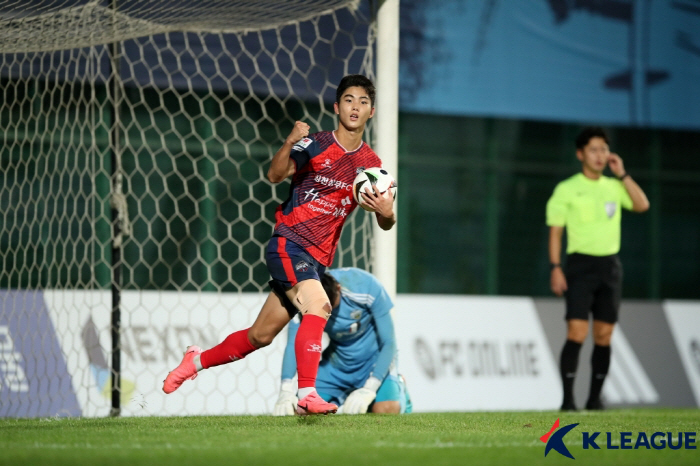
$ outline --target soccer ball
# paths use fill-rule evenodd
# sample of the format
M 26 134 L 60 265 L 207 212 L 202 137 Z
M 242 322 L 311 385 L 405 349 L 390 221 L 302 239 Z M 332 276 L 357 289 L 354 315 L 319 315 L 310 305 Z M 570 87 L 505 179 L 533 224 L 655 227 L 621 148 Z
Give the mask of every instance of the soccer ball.
M 353 195 L 356 202 L 365 210 L 369 212 L 374 212 L 374 209 L 365 204 L 364 199 L 361 194 L 367 187 L 370 191 L 374 191 L 372 187 L 376 185 L 380 192 L 385 195 L 388 190 L 396 200 L 397 190 L 397 182 L 385 169 L 378 167 L 374 167 L 366 169 L 357 175 L 353 183 Z

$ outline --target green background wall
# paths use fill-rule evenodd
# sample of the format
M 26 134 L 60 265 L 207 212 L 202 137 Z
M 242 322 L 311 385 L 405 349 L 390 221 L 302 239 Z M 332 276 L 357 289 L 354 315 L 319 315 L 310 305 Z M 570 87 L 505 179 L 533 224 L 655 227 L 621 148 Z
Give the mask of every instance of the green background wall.
M 573 142 L 583 125 L 531 121 L 441 116 L 402 113 L 400 120 L 399 195 L 399 292 L 424 293 L 463 293 L 550 296 L 547 248 L 548 230 L 545 224 L 545 204 L 557 183 L 580 170 Z M 650 197 L 651 209 L 645 214 L 623 213 L 621 256 L 624 268 L 624 296 L 630 298 L 699 298 L 700 291 L 700 133 L 659 129 L 608 127 L 612 150 L 622 156 L 626 168 Z
M 398 292 L 550 296 L 545 205 L 556 183 L 580 170 L 572 142 L 582 125 L 535 121 L 458 117 L 400 113 Z M 262 289 L 268 277 L 264 265 L 248 266 L 259 258 L 259 247 L 246 241 L 249 237 L 264 245 L 272 229 L 257 219 L 272 217 L 276 203 L 287 197 L 287 183 L 274 188 L 261 178 L 272 155 L 266 145 L 277 147 L 289 128 L 269 124 L 258 129 L 263 146 L 229 144 L 226 150 L 210 136 L 239 132 L 237 140 L 252 141 L 257 137 L 252 127 L 227 128 L 226 122 L 242 118 L 240 105 L 202 105 L 191 96 L 145 90 L 138 92 L 127 90 L 121 114 L 129 149 L 124 152 L 125 187 L 133 232 L 124 249 L 124 287 L 248 291 Z M 108 128 L 109 114 L 103 87 L 94 91 L 100 102 L 98 112 L 87 111 L 91 91 L 74 84 L 54 93 L 49 82 L 2 80 L 3 98 L 19 103 L 1 106 L 0 127 L 3 139 L 0 148 L 0 206 L 2 210 L 0 287 L 105 287 L 109 285 L 110 237 Z M 621 155 L 627 169 L 647 193 L 652 205 L 647 214 L 623 214 L 622 258 L 625 272 L 624 296 L 628 298 L 700 298 L 700 133 L 667 129 L 609 128 L 613 150 Z M 270 102 L 264 110 L 275 121 L 284 121 L 284 109 Z M 65 121 L 83 122 L 93 119 L 92 125 L 60 124 Z M 251 192 L 268 203 L 249 202 Z M 252 105 L 245 113 L 253 115 L 263 110 Z M 324 129 L 335 124 L 324 120 Z M 216 129 L 207 121 L 217 119 Z M 165 189 L 175 197 L 161 195 Z

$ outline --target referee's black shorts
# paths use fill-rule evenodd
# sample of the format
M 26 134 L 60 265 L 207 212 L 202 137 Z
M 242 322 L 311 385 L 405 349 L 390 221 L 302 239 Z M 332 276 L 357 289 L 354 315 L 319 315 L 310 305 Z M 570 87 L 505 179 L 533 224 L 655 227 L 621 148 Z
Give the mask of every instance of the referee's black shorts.
M 611 323 L 617 323 L 621 298 L 622 276 L 622 265 L 617 255 L 599 257 L 576 253 L 567 256 L 567 260 L 565 273 L 567 281 L 566 302 L 566 319 L 577 319 L 588 320 L 591 312 L 594 320 Z

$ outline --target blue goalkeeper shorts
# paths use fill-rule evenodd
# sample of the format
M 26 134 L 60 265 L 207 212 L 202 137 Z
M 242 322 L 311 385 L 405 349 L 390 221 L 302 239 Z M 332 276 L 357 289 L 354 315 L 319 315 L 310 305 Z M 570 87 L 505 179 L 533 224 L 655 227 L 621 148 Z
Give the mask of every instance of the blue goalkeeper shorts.
M 399 375 L 389 373 L 384 379 L 378 391 L 374 402 L 397 401 L 400 403 L 400 414 L 410 413 L 412 410 L 412 406 L 409 395 L 402 377 Z M 339 388 L 333 383 L 329 384 L 323 378 L 323 374 L 320 367 L 316 383 L 318 393 L 325 401 L 334 403 L 340 406 L 344 403 L 347 397 L 356 388 Z M 368 413 L 372 411 L 372 405 L 369 406 Z

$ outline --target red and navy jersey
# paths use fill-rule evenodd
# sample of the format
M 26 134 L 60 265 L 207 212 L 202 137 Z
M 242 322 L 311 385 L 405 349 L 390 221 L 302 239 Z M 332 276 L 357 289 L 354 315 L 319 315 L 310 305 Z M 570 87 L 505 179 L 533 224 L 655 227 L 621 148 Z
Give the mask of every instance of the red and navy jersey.
M 301 140 L 293 147 L 290 157 L 296 165 L 296 170 L 292 180 L 288 199 L 277 208 L 275 216 L 276 222 L 275 233 L 285 237 L 303 247 L 312 257 L 325 266 L 331 266 L 343 225 L 348 216 L 357 206 L 352 194 L 352 184 L 357 174 L 367 168 L 381 166 L 381 160 L 364 141 L 358 149 L 348 152 L 336 140 L 332 131 L 314 133 Z

